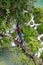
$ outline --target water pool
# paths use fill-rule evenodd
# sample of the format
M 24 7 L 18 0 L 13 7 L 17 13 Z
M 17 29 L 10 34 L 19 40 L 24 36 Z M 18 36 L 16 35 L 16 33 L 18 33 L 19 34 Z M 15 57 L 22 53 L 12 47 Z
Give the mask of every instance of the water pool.
M 37 2 L 35 4 L 36 7 L 43 7 L 43 0 L 37 0 Z

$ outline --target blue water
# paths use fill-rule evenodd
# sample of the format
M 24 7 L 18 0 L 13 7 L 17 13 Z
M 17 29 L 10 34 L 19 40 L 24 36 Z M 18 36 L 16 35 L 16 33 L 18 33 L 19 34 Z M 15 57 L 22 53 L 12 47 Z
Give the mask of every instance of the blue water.
M 35 4 L 36 7 L 43 7 L 43 0 L 37 0 L 37 2 Z

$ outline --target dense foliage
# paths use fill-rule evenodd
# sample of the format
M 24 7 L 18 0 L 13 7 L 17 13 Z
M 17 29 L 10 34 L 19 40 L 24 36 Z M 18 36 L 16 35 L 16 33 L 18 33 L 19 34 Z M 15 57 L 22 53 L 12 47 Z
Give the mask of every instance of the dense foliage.
M 8 48 L 9 50 L 12 53 L 13 59 L 14 62 L 16 62 L 17 65 L 24 65 L 25 64 L 25 65 L 32 65 L 32 64 L 35 65 L 35 64 L 38 65 L 37 63 L 35 63 L 36 61 L 34 61 L 33 57 L 30 57 L 32 55 L 30 54 L 30 56 L 28 56 L 28 54 L 29 52 L 27 52 L 27 56 L 26 53 L 24 53 L 22 51 L 21 48 L 18 47 L 17 48 L 13 48 L 11 47 L 11 43 L 14 42 L 15 38 L 17 34 L 17 31 L 15 31 L 12 34 L 10 34 L 10 30 L 13 31 L 11 30 L 14 23 L 20 22 L 23 27 L 24 38 L 28 46 L 28 49 L 30 49 L 32 52 L 31 53 L 35 54 L 37 50 L 39 49 L 40 45 L 39 41 L 37 40 L 37 34 L 34 29 L 24 24 L 30 21 L 32 12 L 35 15 L 35 17 L 37 17 L 37 18 L 35 18 L 35 21 L 36 21 L 36 19 L 37 19 L 37 21 L 39 21 L 40 22 L 39 19 L 37 19 L 38 17 L 40 18 L 39 16 L 43 16 L 42 14 L 40 14 L 40 11 L 37 12 L 37 10 L 34 9 L 34 2 L 35 2 L 35 0 L 0 0 L 0 50 L 2 49 L 5 52 L 6 48 Z M 42 30 L 43 28 L 42 27 L 43 27 L 43 25 L 41 25 L 42 26 L 41 28 L 41 33 L 43 33 L 43 30 Z M 41 19 L 41 23 L 43 19 Z M 9 33 L 6 32 L 9 31 Z M 17 55 L 15 54 L 17 52 Z M 11 37 L 9 35 L 11 35 Z M 38 15 L 36 16 L 36 15 Z M 14 57 L 14 56 L 16 56 Z M 33 12 L 34 12 L 34 13 Z M 40 29 L 39 29 L 40 30 Z M 5 50 L 4 49 L 5 49 Z M 8 53 L 7 53 L 8 54 Z M 9 55 L 10 56 L 10 55 Z M 11 58 L 12 59 L 12 58 Z M 18 59 L 18 60 L 17 60 Z M 22 63 L 21 63 L 22 62 Z
M 43 23 L 43 8 L 35 8 L 33 13 L 34 15 L 35 24 L 36 23 Z
M 43 34 L 43 24 L 42 24 L 38 26 L 37 29 L 39 34 Z
M 2 37 L 2 38 L 4 37 L 6 33 L 6 30 L 9 30 L 9 32 L 12 27 L 14 23 L 15 22 L 19 22 L 23 24 L 24 22 L 28 22 L 30 19 L 30 12 L 32 11 L 35 0 L 30 0 L 32 1 L 28 0 L 18 0 L 20 1 L 16 0 L 0 0 L 0 15 L 1 13 L 0 20 L 0 34 Z M 1 41 L 2 40 L 4 39 L 1 39 Z M 31 6 L 30 4 L 31 2 Z M 32 5 L 32 3 L 33 3 L 33 4 Z M 28 12 L 25 12 L 26 11 Z M 2 35 L 3 35 L 4 36 L 2 36 Z
M 41 57 L 43 60 L 43 52 L 42 50 Z
M 30 48 L 33 52 L 34 53 L 37 51 L 40 45 L 40 44 L 37 40 L 37 35 L 36 31 L 32 28 L 30 27 L 25 25 L 23 28 L 24 37 L 26 41 L 28 44 L 28 48 Z

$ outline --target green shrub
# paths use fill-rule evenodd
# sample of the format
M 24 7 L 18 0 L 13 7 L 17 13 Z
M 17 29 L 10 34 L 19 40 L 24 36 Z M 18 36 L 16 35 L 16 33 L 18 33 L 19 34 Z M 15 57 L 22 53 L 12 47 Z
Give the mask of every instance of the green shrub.
M 37 29 L 37 30 L 39 34 L 43 34 L 43 24 L 42 24 L 38 26 Z
M 31 37 L 36 38 L 37 36 L 37 35 L 36 31 L 32 28 L 28 26 L 24 26 L 23 29 L 24 37 L 27 42 L 29 42 L 29 38 Z
M 35 8 L 33 13 L 34 15 L 35 24 L 36 23 L 43 23 L 43 8 Z
M 0 18 L 0 33 L 5 32 L 6 28 L 6 21 L 5 20 L 1 20 Z
M 28 48 L 32 50 L 33 53 L 36 53 L 40 46 L 40 44 L 34 37 L 30 37 L 29 43 L 28 44 Z
M 10 47 L 9 46 L 11 45 L 12 39 L 10 37 L 6 36 L 4 36 L 0 41 L 0 48 Z
M 17 32 L 16 31 L 12 33 L 13 38 L 15 39 L 16 38 Z
M 40 57 L 43 59 L 43 50 Z
M 34 29 L 28 26 L 24 26 L 23 29 L 24 37 L 27 43 L 29 49 L 31 49 L 34 54 L 38 49 L 40 45 L 41 44 L 37 41 L 36 37 L 37 39 L 37 34 Z

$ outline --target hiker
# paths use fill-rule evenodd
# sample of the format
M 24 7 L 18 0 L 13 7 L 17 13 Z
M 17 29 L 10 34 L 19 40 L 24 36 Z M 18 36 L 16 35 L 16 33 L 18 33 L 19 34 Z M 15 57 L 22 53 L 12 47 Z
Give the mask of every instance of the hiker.
M 22 36 L 19 34 L 24 34 L 22 33 L 22 29 L 19 22 L 18 24 L 17 22 L 17 32 L 20 37 Z
M 20 38 L 21 42 L 22 45 L 24 41 L 24 34 L 22 33 L 22 29 L 19 23 L 17 23 L 17 32 Z

